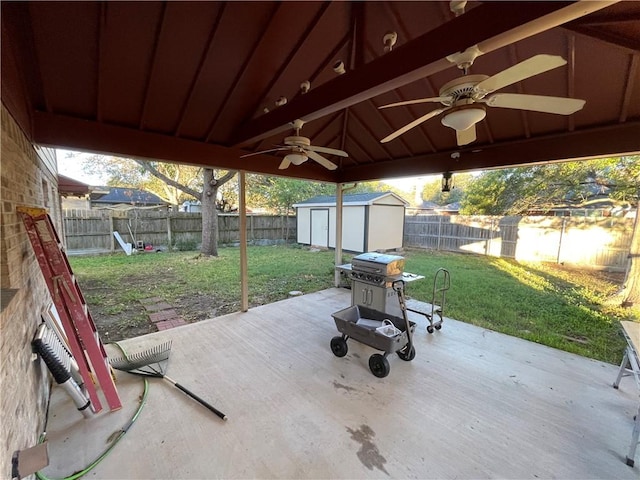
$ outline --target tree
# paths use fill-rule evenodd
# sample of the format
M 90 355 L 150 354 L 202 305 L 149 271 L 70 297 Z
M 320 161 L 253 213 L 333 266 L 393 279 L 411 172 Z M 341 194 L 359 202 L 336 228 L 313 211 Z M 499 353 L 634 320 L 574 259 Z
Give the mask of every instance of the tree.
M 624 282 L 620 294 L 622 301 L 621 305 L 624 307 L 630 307 L 636 305 L 640 305 L 640 200 L 636 206 L 636 215 L 629 254 L 629 260 Z
M 439 205 L 444 205 L 461 201 L 465 194 L 468 186 L 473 179 L 473 175 L 470 173 L 453 173 L 453 187 L 450 192 L 442 192 L 442 181 L 441 177 L 435 177 L 431 180 L 425 183 L 421 194 L 422 201 L 427 201 L 435 203 Z
M 171 184 L 177 184 L 185 186 L 190 190 L 201 191 L 202 187 L 202 168 L 184 165 L 156 162 L 151 162 L 152 168 L 165 178 L 170 179 L 171 183 L 168 183 L 164 180 L 153 174 L 146 167 L 148 163 L 125 158 L 99 155 L 93 155 L 86 160 L 83 168 L 87 173 L 100 174 L 109 178 L 106 185 L 111 186 L 138 188 L 153 193 L 176 208 L 180 204 L 194 196 Z
M 201 192 L 197 192 L 186 185 L 181 184 L 168 177 L 158 170 L 157 166 L 157 162 L 148 162 L 140 160 L 133 160 L 139 165 L 145 169 L 154 176 L 167 184 L 199 199 L 201 203 L 202 225 L 202 242 L 200 251 L 201 255 L 210 256 L 218 256 L 218 216 L 217 201 L 219 188 L 233 178 L 237 172 L 234 171 L 228 171 L 218 178 L 216 178 L 216 170 L 209 168 L 203 168 L 203 188 Z
M 506 169 L 485 171 L 471 183 L 463 200 L 461 212 L 467 214 L 524 214 L 532 208 L 544 211 L 560 205 L 578 205 L 593 198 L 606 195 L 614 199 L 634 203 L 638 197 L 638 191 L 640 183 L 640 157 L 636 156 L 561 163 Z
M 247 175 L 248 205 L 265 208 L 276 213 L 285 215 L 294 213 L 293 205 L 313 197 L 323 195 L 334 196 L 336 191 L 335 185 L 281 177 L 269 177 L 258 175 Z M 346 195 L 350 194 L 381 191 L 393 191 L 394 188 L 379 182 L 364 182 L 356 185 L 345 192 Z
M 200 200 L 202 208 L 202 242 L 200 251 L 201 255 L 212 256 L 218 256 L 218 207 L 223 207 L 230 204 L 224 197 L 220 198 L 218 190 L 235 176 L 235 171 L 221 171 L 221 176 L 216 179 L 216 170 L 169 163 L 95 155 L 85 162 L 85 170 L 91 173 L 97 172 L 109 175 L 109 184 L 114 185 L 145 189 L 157 195 L 175 206 L 184 201 L 184 195 Z

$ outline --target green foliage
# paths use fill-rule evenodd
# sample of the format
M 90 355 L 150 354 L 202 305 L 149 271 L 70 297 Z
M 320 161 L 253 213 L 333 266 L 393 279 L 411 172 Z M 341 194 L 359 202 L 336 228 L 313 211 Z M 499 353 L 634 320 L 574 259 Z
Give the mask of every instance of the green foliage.
M 184 239 L 177 240 L 174 244 L 173 249 L 181 252 L 188 251 L 197 251 L 197 243 L 196 239 L 192 238 L 182 238 Z
M 523 214 L 531 209 L 544 210 L 560 205 L 577 205 L 597 196 L 607 195 L 615 199 L 635 203 L 640 197 L 640 156 L 627 156 L 625 157 L 558 163 L 546 165 L 485 171 L 470 184 L 461 203 L 461 213 L 498 215 L 505 214 Z
M 251 181 L 247 189 L 250 192 L 248 196 L 248 205 L 255 207 L 259 207 L 268 209 L 278 214 L 288 214 L 293 213 L 292 205 L 315 195 L 330 195 L 335 194 L 335 187 L 330 184 L 319 183 L 281 177 L 270 177 L 258 175 L 250 175 Z
M 247 176 L 247 203 L 250 207 L 259 208 L 265 208 L 279 214 L 290 214 L 294 213 L 293 205 L 313 197 L 325 195 L 333 197 L 336 193 L 336 185 L 281 177 L 270 177 L 252 174 Z M 348 189 L 344 194 L 350 194 L 380 191 L 392 191 L 393 188 L 378 182 L 359 183 L 353 188 Z
M 461 201 L 460 213 L 470 215 L 477 214 L 494 215 L 504 213 L 508 207 L 507 199 L 505 194 L 507 181 L 509 173 L 507 170 L 491 170 L 483 173 L 472 182 Z
M 453 173 L 453 187 L 450 192 L 442 192 L 442 181 L 441 177 L 435 177 L 424 185 L 421 198 L 425 201 L 433 202 L 441 206 L 457 202 L 461 202 L 465 195 L 468 187 L 475 177 L 470 173 Z

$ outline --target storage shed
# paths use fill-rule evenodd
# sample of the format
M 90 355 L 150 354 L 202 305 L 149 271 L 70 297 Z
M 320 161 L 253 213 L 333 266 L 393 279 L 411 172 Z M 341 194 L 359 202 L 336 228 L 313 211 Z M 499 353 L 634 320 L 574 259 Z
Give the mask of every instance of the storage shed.
M 403 243 L 405 208 L 409 205 L 404 199 L 392 192 L 376 192 L 348 195 L 343 195 L 342 248 L 354 252 L 365 252 L 401 248 Z M 335 248 L 336 196 L 320 196 L 295 204 L 297 221 L 297 243 L 324 247 Z

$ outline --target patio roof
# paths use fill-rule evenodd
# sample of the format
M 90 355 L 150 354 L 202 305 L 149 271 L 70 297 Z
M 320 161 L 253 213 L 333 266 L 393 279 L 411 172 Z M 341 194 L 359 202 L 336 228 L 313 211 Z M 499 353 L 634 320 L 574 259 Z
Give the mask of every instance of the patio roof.
M 79 181 L 63 175 L 58 174 L 58 190 L 60 194 L 64 196 L 87 195 L 91 192 L 91 188 L 89 185 Z
M 32 141 L 42 145 L 335 182 L 345 182 L 640 152 L 640 2 L 480 2 L 470 1 L 462 15 L 456 17 L 445 2 L 2 2 L 2 100 Z M 383 137 L 436 107 L 437 103 L 378 110 L 383 104 L 437 95 L 443 85 L 463 73 L 445 57 L 477 45 L 484 53 L 474 61 L 469 73 L 492 75 L 539 53 L 563 56 L 569 64 L 504 88 L 500 92 L 581 98 L 587 101 L 584 109 L 568 116 L 489 107 L 486 119 L 479 124 L 477 141 L 462 148 L 456 145 L 455 133 L 435 117 L 387 144 L 379 143 Z M 330 157 L 339 167 L 331 172 L 311 161 L 279 171 L 280 156 L 265 154 L 240 159 L 242 154 L 271 148 L 292 132 L 289 122 L 297 119 L 306 121 L 301 133 L 317 145 L 346 150 L 348 158 Z M 383 36 L 396 31 L 398 41 L 391 51 L 384 52 Z M 337 76 L 333 67 L 341 60 L 347 73 Z M 310 81 L 310 92 L 302 94 L 301 83 Z M 281 96 L 289 101 L 282 106 L 275 106 Z
M 330 314 L 350 305 L 350 291 L 334 288 L 126 341 L 121 343 L 130 355 L 170 339 L 173 343 L 167 374 L 229 416 L 226 423 L 161 379 L 151 379 L 146 405 L 123 439 L 88 476 L 96 480 L 111 478 L 525 478 L 600 478 L 637 479 L 637 470 L 625 465 L 638 398 L 633 379 L 623 380 L 619 390 L 612 389 L 618 367 L 449 319 L 432 335 L 425 333 L 425 317 L 409 313 L 418 324 L 414 338 L 417 357 L 409 363 L 390 355 L 391 373 L 384 379 L 373 377 L 366 362 L 374 350 L 350 339 L 348 355 L 339 359 L 331 353 L 329 342 L 338 333 Z M 85 467 L 108 446 L 107 439 L 126 425 L 138 406 L 143 388 L 141 378 L 118 371 L 118 384 L 124 408 L 86 421 L 62 388 L 53 388 L 47 428 L 51 465 L 43 471 L 49 478 L 60 478 Z M 410 307 L 428 312 L 428 305 L 412 300 Z M 115 346 L 106 346 L 113 355 L 121 356 Z

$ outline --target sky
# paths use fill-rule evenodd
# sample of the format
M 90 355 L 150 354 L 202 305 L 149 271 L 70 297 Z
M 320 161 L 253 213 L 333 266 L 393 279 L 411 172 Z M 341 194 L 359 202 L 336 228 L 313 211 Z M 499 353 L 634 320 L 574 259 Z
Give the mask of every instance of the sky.
M 56 153 L 58 166 L 58 173 L 71 178 L 93 186 L 106 185 L 107 179 L 97 175 L 91 175 L 84 172 L 82 168 L 83 164 L 82 160 L 92 156 L 91 154 L 76 152 L 71 152 L 67 150 L 56 149 Z M 72 153 L 76 155 L 74 158 L 68 158 L 68 154 Z

